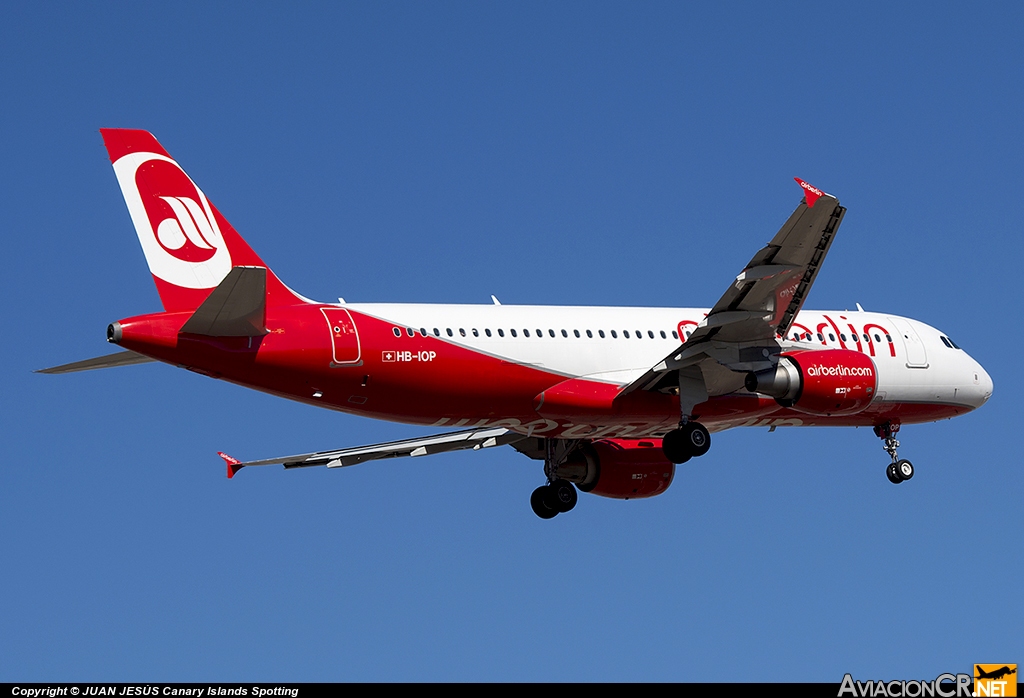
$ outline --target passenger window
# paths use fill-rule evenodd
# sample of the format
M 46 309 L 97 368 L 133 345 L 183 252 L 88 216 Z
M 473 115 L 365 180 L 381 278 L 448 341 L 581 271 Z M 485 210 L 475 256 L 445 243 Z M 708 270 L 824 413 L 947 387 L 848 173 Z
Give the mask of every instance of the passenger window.
M 880 343 L 882 341 L 880 336 L 879 334 L 875 334 L 874 337 L 875 342 L 879 342 Z
M 593 336 L 592 331 L 588 329 L 587 331 L 586 329 L 586 334 L 588 338 L 593 338 Z
M 603 330 L 599 330 L 598 333 L 600 338 L 605 338 L 605 333 Z
M 440 336 L 440 333 L 439 329 L 435 327 L 433 330 L 434 335 L 438 337 Z
M 831 333 L 830 332 L 828 336 L 830 341 L 835 341 L 835 336 Z
M 824 339 L 823 335 L 819 332 L 818 334 L 817 332 L 817 338 L 818 340 L 823 342 L 824 340 Z
M 410 337 L 414 337 L 415 333 L 414 329 L 410 327 L 411 328 L 406 328 L 406 332 L 409 338 Z
M 548 332 L 550 337 L 554 338 L 555 336 L 555 332 L 553 329 L 549 329 Z
M 517 337 L 517 334 L 515 329 L 510 329 L 511 336 L 513 337 Z
M 421 336 L 426 337 L 428 334 L 428 332 L 426 328 L 420 328 L 420 330 Z
M 887 342 L 892 343 L 892 339 L 890 335 L 888 334 L 885 335 Z
M 611 337 L 613 338 L 617 338 L 617 334 L 615 330 L 611 330 Z
M 580 334 L 579 330 L 574 329 L 573 331 L 574 335 L 576 338 L 580 338 Z
M 543 338 L 543 332 L 541 329 L 537 329 L 536 332 L 537 337 L 539 338 Z
M 395 327 L 393 329 L 394 336 L 399 337 L 401 336 L 401 332 L 399 328 Z
M 499 337 L 504 337 L 504 333 L 503 329 L 498 329 L 497 332 Z
M 467 336 L 464 328 L 460 328 L 459 331 L 460 335 L 463 337 Z
M 840 337 L 843 342 L 847 341 L 846 340 L 846 335 L 844 334 L 840 334 Z
M 673 330 L 672 333 L 672 337 L 675 339 L 679 339 L 679 336 L 676 330 Z
M 870 343 L 870 338 L 868 334 L 864 332 L 863 337 L 864 342 L 869 343 Z
M 660 333 L 661 338 L 664 339 L 668 339 L 664 330 L 661 330 Z
M 490 329 L 489 328 L 485 328 L 484 332 L 487 337 L 491 337 L 492 335 L 492 333 Z
M 649 338 L 654 339 L 655 337 L 654 332 L 650 330 L 648 330 L 648 334 Z
M 564 338 L 567 338 L 568 336 L 567 332 L 564 328 L 563 330 L 562 328 L 561 333 Z
M 530 334 L 528 329 L 524 329 L 523 332 L 525 337 L 530 337 Z
M 449 337 L 452 337 L 454 334 L 452 329 L 450 328 L 446 328 L 446 332 Z
M 479 337 L 479 333 L 477 329 L 473 327 L 472 332 L 473 336 L 475 337 Z
M 623 333 L 624 338 L 630 338 L 630 335 L 628 330 L 624 330 Z

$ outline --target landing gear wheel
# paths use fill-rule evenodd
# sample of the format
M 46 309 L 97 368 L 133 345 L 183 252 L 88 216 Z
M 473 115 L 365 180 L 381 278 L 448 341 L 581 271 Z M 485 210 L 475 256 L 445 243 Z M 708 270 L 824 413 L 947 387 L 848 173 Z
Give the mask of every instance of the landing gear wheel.
M 676 429 L 665 434 L 662 447 L 665 457 L 671 462 L 675 464 L 682 464 L 688 461 L 692 457 L 686 437 L 681 429 Z
M 554 502 L 550 495 L 548 486 L 544 485 L 535 489 L 531 496 L 530 500 L 532 509 L 537 516 L 543 519 L 551 519 L 559 513 L 557 509 L 552 506 Z
M 549 490 L 549 506 L 553 504 L 558 513 L 565 513 L 572 510 L 575 506 L 578 500 L 578 495 L 576 489 L 572 483 L 568 481 L 559 479 L 547 486 Z
M 904 481 L 909 480 L 914 476 L 914 468 L 912 464 L 909 460 L 899 460 L 895 465 L 895 469 L 900 478 Z
M 710 435 L 707 429 L 702 425 L 696 422 L 688 422 L 681 430 L 690 452 L 693 457 L 698 457 L 707 453 L 711 445 Z
M 886 469 L 886 473 L 887 477 L 891 483 L 896 484 L 900 484 L 903 480 L 898 471 L 895 463 L 891 463 Z

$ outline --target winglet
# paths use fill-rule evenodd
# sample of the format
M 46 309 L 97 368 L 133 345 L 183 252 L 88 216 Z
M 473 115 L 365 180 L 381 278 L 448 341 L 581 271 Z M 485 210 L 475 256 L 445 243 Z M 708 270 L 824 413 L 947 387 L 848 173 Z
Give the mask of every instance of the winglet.
M 219 451 L 218 454 L 225 462 L 227 467 L 227 478 L 230 479 L 243 467 L 242 462 L 229 455 Z
M 817 200 L 826 193 L 816 188 L 799 178 L 794 178 L 797 183 L 804 189 L 808 208 L 812 208 Z

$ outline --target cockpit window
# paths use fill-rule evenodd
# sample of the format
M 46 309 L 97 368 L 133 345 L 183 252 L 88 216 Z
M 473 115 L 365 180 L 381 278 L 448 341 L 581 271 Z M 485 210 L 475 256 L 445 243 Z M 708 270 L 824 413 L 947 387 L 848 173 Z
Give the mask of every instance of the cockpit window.
M 952 345 L 948 339 L 944 336 L 940 336 L 940 340 L 944 343 L 947 348 L 953 348 Z
M 955 350 L 956 349 L 961 349 L 951 338 L 947 338 L 949 342 Z

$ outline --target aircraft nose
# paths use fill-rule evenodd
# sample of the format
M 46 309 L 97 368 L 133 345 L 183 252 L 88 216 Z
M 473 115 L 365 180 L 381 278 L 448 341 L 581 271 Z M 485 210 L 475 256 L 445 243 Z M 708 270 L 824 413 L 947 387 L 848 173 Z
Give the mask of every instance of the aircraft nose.
M 979 363 L 973 361 L 974 364 L 971 377 L 972 381 L 971 400 L 971 404 L 976 408 L 984 404 L 991 396 L 993 392 L 993 382 L 991 377 Z
M 993 392 L 993 381 L 989 374 L 978 364 L 978 382 L 982 398 L 982 404 L 990 398 Z

